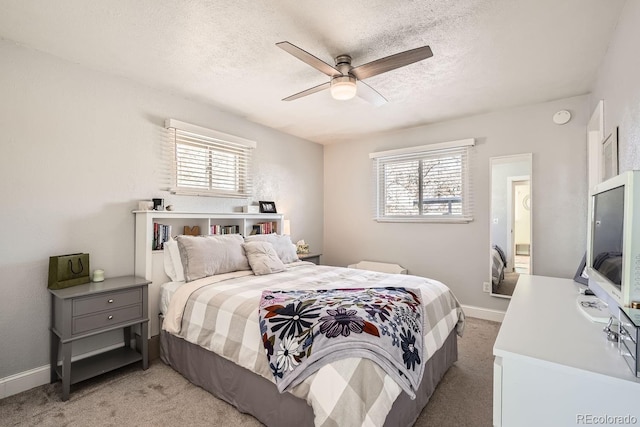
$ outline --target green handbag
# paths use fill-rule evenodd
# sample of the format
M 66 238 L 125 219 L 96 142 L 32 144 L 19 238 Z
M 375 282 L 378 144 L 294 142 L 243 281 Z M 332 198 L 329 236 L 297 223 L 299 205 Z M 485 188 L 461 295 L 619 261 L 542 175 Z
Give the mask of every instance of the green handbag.
M 89 271 L 90 273 L 89 257 L 89 253 L 76 253 L 74 254 L 62 255 L 50 257 L 49 267 L 48 289 L 61 289 L 90 282 Z

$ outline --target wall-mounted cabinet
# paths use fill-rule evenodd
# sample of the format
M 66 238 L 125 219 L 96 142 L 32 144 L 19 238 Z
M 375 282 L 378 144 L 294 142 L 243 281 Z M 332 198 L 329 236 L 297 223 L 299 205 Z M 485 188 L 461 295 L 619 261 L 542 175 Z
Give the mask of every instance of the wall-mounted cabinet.
M 283 214 L 217 213 L 197 213 L 166 211 L 134 211 L 135 217 L 135 275 L 146 279 L 152 282 L 149 286 L 149 324 L 150 336 L 158 335 L 160 326 L 159 317 L 160 284 L 170 281 L 164 270 L 164 264 L 163 251 L 156 249 L 157 227 L 153 224 L 159 224 L 170 227 L 170 236 L 184 234 L 184 227 L 187 226 L 192 229 L 197 226 L 201 235 L 210 235 L 214 234 L 223 227 L 235 228 L 241 235 L 246 236 L 260 232 L 264 233 L 271 232 L 282 234 L 283 228 Z

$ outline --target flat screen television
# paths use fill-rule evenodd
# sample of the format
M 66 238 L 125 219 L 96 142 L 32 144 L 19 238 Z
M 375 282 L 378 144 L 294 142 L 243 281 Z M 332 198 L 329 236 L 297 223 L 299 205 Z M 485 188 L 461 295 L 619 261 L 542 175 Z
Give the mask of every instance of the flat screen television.
M 640 302 L 640 171 L 628 171 L 607 180 L 597 185 L 592 193 L 590 205 L 586 264 L 589 279 L 588 286 L 596 296 L 608 304 L 609 312 L 614 316 L 618 317 L 618 307 L 630 307 L 632 302 Z

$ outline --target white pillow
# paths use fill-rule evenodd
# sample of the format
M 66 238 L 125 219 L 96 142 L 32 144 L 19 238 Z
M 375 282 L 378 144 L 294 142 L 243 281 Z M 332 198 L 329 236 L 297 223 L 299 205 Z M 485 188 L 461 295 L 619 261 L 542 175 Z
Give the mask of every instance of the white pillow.
M 189 282 L 200 278 L 214 275 L 242 270 L 251 270 L 243 247 L 243 237 L 237 234 L 228 234 L 230 235 L 210 236 L 178 236 L 177 241 L 185 277 L 185 281 Z
M 247 242 L 243 245 L 245 250 L 248 261 L 255 275 L 262 275 L 285 271 L 285 266 L 278 256 L 272 244 L 265 241 L 253 241 L 251 242 Z
M 288 235 L 280 235 L 273 233 L 275 234 L 261 234 L 248 236 L 245 238 L 245 242 L 264 241 L 271 243 L 281 261 L 286 264 L 298 261 L 298 258 L 296 250 L 296 245 L 294 245 Z
M 164 266 L 165 272 L 170 279 L 175 282 L 185 281 L 184 272 L 177 242 L 173 239 L 171 239 L 164 243 Z

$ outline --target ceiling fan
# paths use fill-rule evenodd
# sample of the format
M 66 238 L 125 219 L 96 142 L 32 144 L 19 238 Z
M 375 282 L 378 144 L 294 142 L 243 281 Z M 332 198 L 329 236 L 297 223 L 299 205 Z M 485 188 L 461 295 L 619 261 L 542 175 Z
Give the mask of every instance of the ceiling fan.
M 286 41 L 275 43 L 279 47 L 304 62 L 330 77 L 330 81 L 295 94 L 283 99 L 283 101 L 291 101 L 326 89 L 330 89 L 332 97 L 339 100 L 347 100 L 353 98 L 356 94 L 367 101 L 377 106 L 384 104 L 388 101 L 378 92 L 361 80 L 411 64 L 433 56 L 430 46 L 424 46 L 381 58 L 354 68 L 351 64 L 352 57 L 346 54 L 340 55 L 335 58 L 335 66 L 330 65 L 302 49 Z

